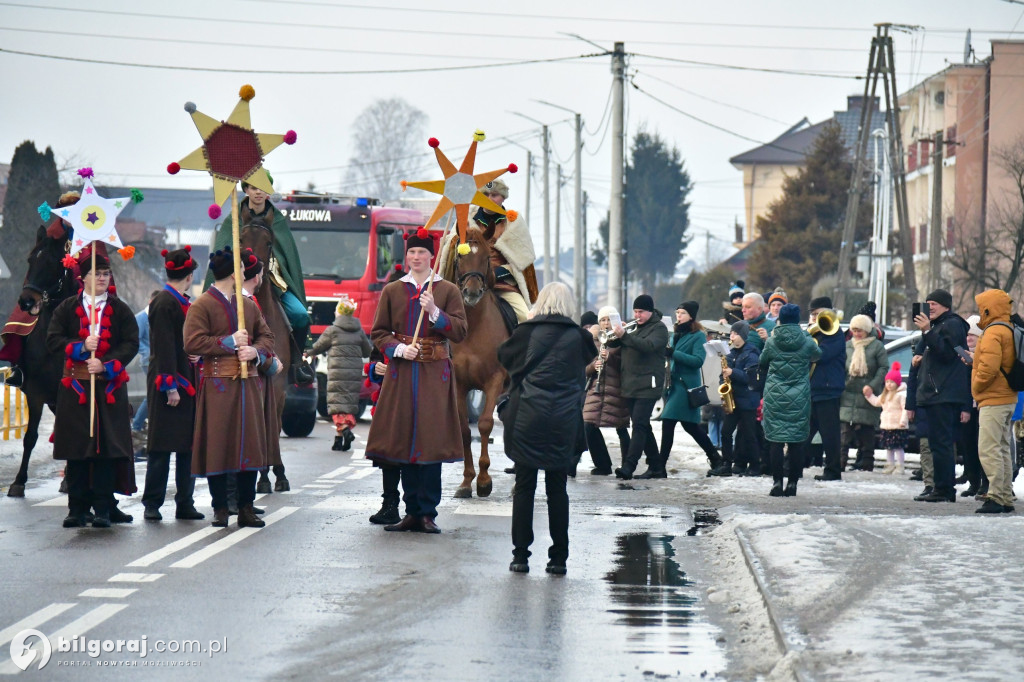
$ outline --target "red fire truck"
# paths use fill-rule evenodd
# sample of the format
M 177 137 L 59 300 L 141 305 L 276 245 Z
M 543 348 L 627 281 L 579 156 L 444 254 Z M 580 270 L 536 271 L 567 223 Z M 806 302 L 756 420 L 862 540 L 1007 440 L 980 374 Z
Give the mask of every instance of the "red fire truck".
M 338 298 L 345 293 L 359 304 L 356 313 L 366 333 L 370 331 L 381 292 L 395 265 L 404 262 L 404 233 L 416 231 L 425 221 L 422 210 L 386 206 L 376 199 L 339 195 L 295 191 L 274 204 L 288 220 L 302 263 L 305 291 L 312 321 L 311 333 L 314 340 L 333 322 Z M 318 364 L 319 411 L 326 417 L 326 361 Z M 370 395 L 367 389 L 361 399 L 361 410 Z M 441 236 L 437 230 L 435 240 Z

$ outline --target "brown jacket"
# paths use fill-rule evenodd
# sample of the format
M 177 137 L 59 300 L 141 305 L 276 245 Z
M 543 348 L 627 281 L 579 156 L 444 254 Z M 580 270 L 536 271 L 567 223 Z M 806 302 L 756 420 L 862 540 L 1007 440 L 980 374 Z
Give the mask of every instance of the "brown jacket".
M 583 411 L 584 422 L 593 424 L 599 427 L 619 428 L 629 426 L 630 414 L 627 399 L 621 395 L 621 348 L 609 348 L 608 356 L 599 379 L 596 376 L 595 362 L 590 363 L 586 370 L 588 378 L 594 377 L 586 395 Z
M 972 394 L 979 407 L 1016 404 L 1017 393 L 1011 389 L 1003 373 L 1010 370 L 1015 360 L 1015 354 L 1012 329 L 1007 325 L 1011 324 L 1012 301 L 1007 293 L 993 288 L 975 296 L 980 318 L 978 325 L 983 331 L 975 349 L 971 379 Z M 1006 324 L 992 324 L 999 321 Z

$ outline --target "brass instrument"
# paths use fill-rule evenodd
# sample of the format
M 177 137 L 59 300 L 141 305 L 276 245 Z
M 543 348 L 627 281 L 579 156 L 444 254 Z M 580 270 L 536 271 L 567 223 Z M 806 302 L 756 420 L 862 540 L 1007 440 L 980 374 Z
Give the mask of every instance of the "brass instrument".
M 613 329 L 602 330 L 599 335 L 598 339 L 601 344 L 605 344 L 616 338 Z M 638 322 L 634 319 L 622 325 L 626 334 L 634 333 L 638 327 Z
M 723 376 L 723 382 L 718 386 L 718 391 L 722 401 L 722 405 L 723 409 L 726 414 L 732 414 L 735 409 L 735 401 L 730 378 Z M 727 359 L 724 355 L 720 357 L 723 371 L 728 369 Z
M 833 335 L 841 330 L 840 323 L 843 317 L 834 310 L 827 309 L 818 313 L 815 324 L 811 325 L 807 328 L 807 332 L 813 336 L 819 333 L 829 336 Z

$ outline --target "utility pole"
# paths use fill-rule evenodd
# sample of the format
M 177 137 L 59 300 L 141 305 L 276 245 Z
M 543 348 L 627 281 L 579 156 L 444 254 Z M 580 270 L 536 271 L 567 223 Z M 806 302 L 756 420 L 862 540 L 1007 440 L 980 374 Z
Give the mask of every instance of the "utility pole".
M 942 285 L 941 269 L 942 237 L 942 178 L 944 150 L 943 145 L 943 130 L 935 133 L 933 142 L 934 148 L 932 155 L 933 170 L 932 175 L 932 196 L 931 219 L 929 241 L 929 269 L 930 290 L 940 289 Z
M 583 272 L 583 294 L 582 298 L 583 304 L 581 310 L 587 309 L 588 304 L 587 289 L 588 285 L 587 276 L 587 257 L 585 251 L 587 247 L 587 208 L 589 199 L 588 194 L 585 190 L 583 193 L 582 191 L 580 216 L 581 222 L 581 239 L 584 251 L 583 260 L 584 265 Z
M 609 209 L 608 268 L 608 304 L 624 315 L 623 287 L 624 283 L 623 260 L 624 168 L 624 95 L 625 51 L 623 42 L 616 42 L 612 56 L 612 69 L 613 77 L 611 121 L 612 133 L 611 185 Z
M 561 195 L 562 179 L 561 164 L 556 165 L 556 191 L 555 214 L 554 247 L 555 254 L 554 258 L 555 274 L 555 279 L 551 281 L 560 281 L 560 241 Z
M 527 163 L 526 186 L 525 209 L 525 214 L 527 221 L 527 225 L 529 225 L 530 219 L 531 182 L 532 170 L 532 151 L 527 150 Z
M 865 171 L 866 153 L 872 118 L 873 104 L 879 79 L 882 79 L 886 108 L 886 123 L 890 146 L 890 156 L 893 166 L 894 195 L 899 232 L 900 248 L 905 282 L 906 318 L 910 318 L 910 307 L 918 298 L 918 294 L 908 215 L 903 148 L 899 117 L 898 94 L 896 89 L 892 39 L 889 33 L 892 24 L 876 24 L 876 34 L 873 38 L 869 58 L 859 130 L 859 136 L 853 163 L 853 171 L 840 247 L 838 281 L 833 302 L 837 309 L 845 308 L 846 295 L 850 285 L 850 269 L 859 207 Z
M 544 207 L 543 214 L 544 248 L 545 265 L 544 272 L 544 285 L 554 281 L 553 276 L 554 271 L 551 260 L 550 218 L 549 165 L 549 146 L 548 127 L 545 123 L 542 128 L 543 146 L 543 161 Z
M 711 269 L 711 241 L 712 237 L 710 232 L 706 232 L 706 243 L 705 266 L 705 273 Z

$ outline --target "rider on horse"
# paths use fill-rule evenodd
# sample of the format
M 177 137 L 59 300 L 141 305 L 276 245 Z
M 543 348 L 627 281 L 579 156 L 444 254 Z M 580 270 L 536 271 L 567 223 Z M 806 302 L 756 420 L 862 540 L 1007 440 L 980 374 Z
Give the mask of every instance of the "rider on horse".
M 281 303 L 292 330 L 293 342 L 291 352 L 292 367 L 298 369 L 302 364 L 302 352 L 305 348 L 310 325 L 303 280 L 301 260 L 286 218 L 268 199 L 268 194 L 256 187 L 242 181 L 242 188 L 246 195 L 239 205 L 239 226 L 243 227 L 254 222 L 266 224 L 273 236 L 273 254 L 267 275 Z M 228 216 L 217 231 L 213 251 L 219 250 L 231 244 L 232 234 L 231 220 Z M 214 276 L 208 271 L 204 289 L 212 285 Z
M 472 216 L 472 220 L 481 230 L 490 247 L 490 259 L 496 280 L 495 293 L 512 308 L 519 323 L 526 320 L 530 307 L 536 299 L 538 289 L 534 267 L 535 254 L 531 236 L 525 219 L 513 210 L 504 215 L 479 207 Z M 508 186 L 501 179 L 496 179 L 483 186 L 482 193 L 501 207 L 508 196 Z M 455 247 L 458 243 L 458 235 L 453 233 L 441 256 L 444 267 L 443 274 L 447 279 L 454 268 Z

